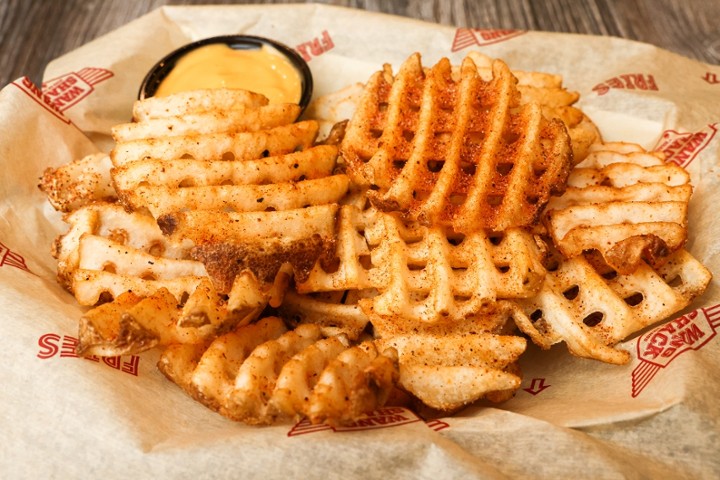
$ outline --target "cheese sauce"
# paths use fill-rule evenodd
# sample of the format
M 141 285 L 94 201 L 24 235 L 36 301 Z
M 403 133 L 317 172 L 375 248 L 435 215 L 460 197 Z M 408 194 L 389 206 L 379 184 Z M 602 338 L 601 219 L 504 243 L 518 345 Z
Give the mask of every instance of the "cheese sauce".
M 302 88 L 300 74 L 286 58 L 269 47 L 264 46 L 260 49 L 250 50 L 236 50 L 224 44 L 212 44 L 195 49 L 182 57 L 159 86 L 155 96 L 164 96 L 179 92 L 207 88 L 225 88 L 244 89 L 265 95 L 271 103 L 299 103 Z

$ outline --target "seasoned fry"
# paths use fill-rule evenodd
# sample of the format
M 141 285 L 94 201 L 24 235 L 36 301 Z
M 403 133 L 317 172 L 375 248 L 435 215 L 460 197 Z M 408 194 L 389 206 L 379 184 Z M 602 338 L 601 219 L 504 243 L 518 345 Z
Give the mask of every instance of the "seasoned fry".
M 216 185 L 230 183 L 234 185 L 258 185 L 283 182 L 298 181 L 302 178 L 311 179 L 323 178 L 331 175 L 336 164 L 337 148 L 333 146 L 318 146 L 298 152 L 254 160 L 195 160 L 183 159 L 161 160 L 140 160 L 113 169 L 113 178 L 116 188 L 121 195 L 126 194 L 138 186 L 161 185 L 171 187 Z
M 299 209 L 307 205 L 314 204 L 324 205 L 337 203 L 347 192 L 349 185 L 349 178 L 342 174 L 317 179 L 262 185 L 218 185 L 175 188 L 164 186 L 156 186 L 152 187 L 140 186 L 127 193 L 123 201 L 134 210 L 148 209 L 155 219 L 187 208 L 193 211 L 204 210 L 218 210 L 222 209 L 238 212 Z
M 562 85 L 562 76 L 539 72 L 530 72 L 513 69 L 512 73 L 518 80 L 517 88 L 520 93 L 520 103 L 536 103 L 541 105 L 544 116 L 549 119 L 558 118 L 566 125 L 571 141 L 573 153 L 573 162 L 576 164 L 583 160 L 588 154 L 592 145 L 601 142 L 601 136 L 599 131 L 592 121 L 580 110 L 573 106 L 579 99 L 579 94 L 565 89 Z M 489 82 L 492 78 L 492 65 L 493 59 L 476 51 L 472 51 L 467 54 L 476 65 L 482 78 Z
M 599 146 L 571 172 L 565 194 L 550 201 L 547 208 L 547 226 L 555 244 L 565 257 L 571 258 L 589 250 L 597 250 L 618 273 L 629 274 L 644 260 L 654 267 L 661 265 L 670 254 L 683 246 L 687 237 L 687 211 L 692 190 L 687 172 L 673 164 L 666 164 L 660 156 L 633 149 L 632 153 L 620 153 L 627 148 L 617 144 L 608 144 L 602 150 Z
M 427 227 L 414 223 L 408 225 L 392 215 L 370 210 L 362 212 L 353 206 L 341 207 L 336 254 L 337 260 L 325 268 L 318 262 L 305 280 L 298 281 L 297 288 L 300 293 L 328 291 L 375 289 L 379 295 L 359 301 L 365 313 L 398 317 L 398 322 L 436 322 L 442 319 L 460 320 L 481 311 L 488 303 L 500 298 L 516 298 L 532 296 L 540 287 L 544 274 L 540 244 L 532 235 L 520 229 L 511 229 L 501 235 L 490 236 L 481 231 L 462 236 L 442 227 Z
M 187 158 L 204 161 L 227 159 L 242 160 L 256 159 L 265 156 L 274 156 L 289 153 L 311 146 L 317 134 L 318 124 L 312 120 L 294 124 L 279 126 L 268 130 L 247 132 L 196 134 L 188 136 L 177 136 L 129 141 L 116 144 L 110 155 L 113 165 L 117 167 L 134 161 L 151 159 L 168 160 Z
M 47 196 L 49 202 L 57 210 L 63 212 L 71 212 L 94 201 L 113 201 L 118 197 L 113 187 L 110 172 L 112 165 L 108 155 L 103 153 L 99 153 L 87 156 L 57 168 L 47 168 L 41 178 L 38 186 Z
M 683 248 L 688 236 L 687 211 L 692 189 L 688 172 L 633 144 L 603 142 L 595 125 L 575 106 L 579 95 L 564 88 L 560 75 L 510 70 L 504 62 L 473 52 L 455 67 L 446 59 L 426 68 L 415 53 L 394 73 L 388 64 L 362 84 L 335 95 L 336 106 L 318 101 L 305 115 L 334 125 L 330 134 L 319 140 L 317 120 L 296 122 L 299 105 L 270 105 L 264 96 L 240 90 L 200 90 L 135 102 L 132 122 L 114 127 L 115 147 L 109 155 L 90 156 L 44 173 L 40 187 L 70 227 L 53 244 L 60 282 L 86 310 L 79 322 L 78 355 L 123 356 L 160 347 L 159 371 L 196 400 L 228 418 L 255 425 L 305 418 L 312 422 L 346 426 L 387 403 L 397 392 L 423 407 L 450 414 L 483 398 L 496 403 L 511 398 L 522 382 L 519 360 L 530 340 L 544 349 L 564 341 L 571 354 L 615 364 L 628 363 L 631 354 L 617 346 L 623 339 L 687 307 L 708 286 L 712 274 Z
M 632 274 L 620 274 L 601 261 L 585 256 L 580 256 L 561 262 L 556 270 L 548 273 L 543 287 L 537 295 L 531 299 L 519 301 L 525 314 L 516 316 L 518 327 L 538 345 L 545 348 L 564 340 L 570 352 L 578 356 L 597 359 L 608 363 L 623 364 L 629 362 L 630 354 L 625 350 L 614 348 L 617 343 L 630 335 L 683 309 L 698 295 L 704 291 L 711 278 L 711 273 L 685 250 L 679 250 L 670 256 L 662 267 L 655 271 L 642 261 Z
M 352 347 L 344 337 L 323 338 L 319 327 L 309 324 L 299 326 L 294 330 L 288 332 L 280 319 L 269 317 L 256 323 L 219 337 L 208 346 L 180 345 L 169 347 L 162 355 L 158 365 L 163 373 L 192 396 L 209 407 L 230 418 L 252 424 L 264 424 L 273 422 L 279 417 L 307 416 L 314 422 L 328 421 L 335 424 L 350 423 L 364 413 L 384 405 L 397 375 L 397 367 L 391 358 L 379 354 L 371 341 Z
M 176 344 L 195 344 L 208 341 L 221 334 L 240 326 L 246 325 L 258 317 L 268 302 L 269 295 L 261 290 L 255 280 L 239 276 L 228 300 L 217 293 L 208 278 L 197 279 L 195 287 L 186 288 L 181 297 L 173 294 L 161 282 L 149 288 L 125 291 L 116 295 L 113 301 L 97 306 L 86 313 L 80 320 L 78 354 L 108 356 L 135 354 L 154 347 Z
M 160 97 L 149 97 L 135 103 L 133 107 L 133 120 L 138 123 L 151 119 L 183 116 L 188 114 L 201 112 L 242 110 L 264 106 L 268 105 L 268 99 L 263 95 L 245 90 L 221 89 L 210 89 L 181 92 L 170 96 Z
M 213 111 L 186 114 L 181 116 L 152 118 L 139 122 L 118 125 L 112 128 L 112 135 L 116 142 L 121 143 L 142 139 L 179 136 L 196 135 L 216 133 L 254 132 L 288 124 L 296 119 L 301 108 L 294 104 L 274 104 L 251 109 L 249 108 L 219 112 Z
M 502 304 L 502 308 L 490 310 L 469 322 L 473 326 L 465 325 L 461 322 L 447 322 L 443 324 L 417 328 L 399 327 L 393 322 L 381 322 L 378 343 L 383 348 L 394 348 L 398 351 L 399 373 L 399 385 L 417 397 L 427 406 L 444 411 L 454 411 L 481 398 L 495 399 L 498 395 L 503 399 L 519 388 L 521 381 L 516 363 L 520 355 L 525 351 L 526 343 L 520 336 L 496 334 L 499 326 L 507 323 L 515 309 L 510 304 Z
M 467 57 L 460 67 L 460 80 L 453 79 L 450 62 L 445 58 L 428 70 L 423 70 L 418 54 L 410 57 L 401 67 L 395 78 L 387 71 L 378 72 L 369 81 L 357 111 L 349 123 L 340 151 L 354 181 L 375 188 L 369 194 L 371 201 L 383 211 L 399 211 L 423 223 L 449 225 L 457 232 L 470 233 L 484 228 L 498 231 L 535 224 L 550 195 L 562 193 L 572 161 L 572 154 L 566 128 L 559 120 L 546 120 L 538 103 L 521 104 L 515 78 L 502 61 L 494 61 L 492 81 L 481 80 L 474 62 Z

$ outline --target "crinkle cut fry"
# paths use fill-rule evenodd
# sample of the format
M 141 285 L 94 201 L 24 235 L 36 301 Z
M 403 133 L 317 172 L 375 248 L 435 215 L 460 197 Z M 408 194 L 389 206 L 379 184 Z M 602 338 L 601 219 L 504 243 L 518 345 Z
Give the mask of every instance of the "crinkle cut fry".
M 596 359 L 608 363 L 623 364 L 630 360 L 629 352 L 614 347 L 620 341 L 648 326 L 664 319 L 686 307 L 694 298 L 705 290 L 711 278 L 711 273 L 699 262 L 683 249 L 669 256 L 666 264 L 657 271 L 643 262 L 633 273 L 625 275 L 616 273 L 606 265 L 599 269 L 583 255 L 561 262 L 557 270 L 548 273 L 543 287 L 538 295 L 531 299 L 518 301 L 525 313 L 516 315 L 517 326 L 542 348 L 548 348 L 553 344 L 564 340 L 570 352 L 577 356 Z
M 382 406 L 396 378 L 397 368 L 391 358 L 380 355 L 370 342 L 352 348 L 345 337 L 323 338 L 318 327 L 313 325 L 302 325 L 288 332 L 280 319 L 271 317 L 219 337 L 208 346 L 171 346 L 162 355 L 158 365 L 164 374 L 195 398 L 228 418 L 252 424 L 267 424 L 281 418 L 309 416 L 312 421 L 340 424 L 354 420 L 363 413 Z
M 267 130 L 248 132 L 197 134 L 195 135 L 136 140 L 117 144 L 110 154 L 113 165 L 117 167 L 135 161 L 152 159 L 157 160 L 169 160 L 189 158 L 201 161 L 207 161 L 223 159 L 246 160 L 258 159 L 263 156 L 275 156 L 309 148 L 317 137 L 318 125 L 316 121 L 305 121 L 276 127 Z

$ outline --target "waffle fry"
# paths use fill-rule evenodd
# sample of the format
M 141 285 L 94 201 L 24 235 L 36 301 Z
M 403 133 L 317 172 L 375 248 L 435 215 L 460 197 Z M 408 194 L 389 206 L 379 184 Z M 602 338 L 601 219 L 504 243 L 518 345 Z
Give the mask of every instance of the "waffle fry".
M 118 125 L 112 128 L 112 135 L 116 142 L 121 143 L 142 139 L 215 133 L 227 133 L 259 131 L 291 123 L 296 119 L 300 111 L 300 106 L 293 104 L 275 104 L 254 108 L 245 108 L 240 110 L 210 111 L 197 113 L 193 112 L 178 116 L 155 118 L 150 118 L 142 121 Z
M 607 144 L 604 149 L 596 148 L 570 175 L 567 189 L 563 196 L 552 199 L 547 206 L 547 228 L 558 248 L 568 258 L 579 255 L 584 251 L 597 250 L 612 267 L 620 273 L 632 273 L 643 259 L 652 266 L 658 267 L 670 254 L 683 246 L 687 237 L 687 211 L 692 189 L 689 183 L 689 174 L 679 166 L 665 163 L 662 156 L 616 144 Z M 630 149 L 633 153 L 620 153 Z
M 302 324 L 309 323 L 318 325 L 325 336 L 334 336 L 342 334 L 353 340 L 357 339 L 366 328 L 369 321 L 357 302 L 361 299 L 373 296 L 377 292 L 369 291 L 347 291 L 325 292 L 302 295 L 297 293 L 293 290 L 288 290 L 279 309 L 280 314 L 294 324 Z
M 298 116 L 299 106 L 292 104 L 267 105 L 267 99 L 251 92 L 221 89 L 193 91 L 159 98 L 153 97 L 134 103 L 134 122 L 113 127 L 113 136 L 116 141 L 116 146 L 111 153 L 112 162 L 117 167 L 139 160 L 176 160 L 189 158 L 200 161 L 233 159 L 239 161 L 289 153 L 311 145 L 317 133 L 317 122 L 305 122 L 291 124 Z
M 298 209 L 311 204 L 330 204 L 338 202 L 346 193 L 349 185 L 349 179 L 344 175 L 336 175 L 317 179 L 267 185 L 209 186 L 176 188 L 160 186 L 156 187 L 139 187 L 130 193 L 127 200 L 134 210 L 148 209 L 155 218 L 187 208 L 194 210 L 215 210 L 224 209 L 237 212 Z
M 248 108 L 256 108 L 268 105 L 268 99 L 263 95 L 246 90 L 228 89 L 218 88 L 220 89 L 197 90 L 177 93 L 171 96 L 159 97 L 149 97 L 133 104 L 133 118 L 137 123 L 152 119 L 183 116 L 187 114 L 212 111 L 223 111 L 244 110 Z
M 287 332 L 282 321 L 274 317 L 267 317 L 259 322 L 220 337 L 207 346 L 197 345 L 180 345 L 169 347 L 162 355 L 158 364 L 161 371 L 170 379 L 199 401 L 231 419 L 253 424 L 271 423 L 279 417 L 307 416 L 314 422 L 347 423 L 368 411 L 382 406 L 393 384 L 396 367 L 391 358 L 380 355 L 370 341 L 351 348 L 344 337 L 323 338 L 319 327 L 308 324 Z
M 327 291 L 375 289 L 379 294 L 371 298 L 362 299 L 358 302 L 366 313 L 397 317 L 400 322 L 436 322 L 442 319 L 463 319 L 479 312 L 498 298 L 530 297 L 538 290 L 543 279 L 542 251 L 534 236 L 520 229 L 512 229 L 501 235 L 489 236 L 482 231 L 467 235 L 456 234 L 443 227 L 427 227 L 417 224 L 406 224 L 395 216 L 371 210 L 361 211 L 353 206 L 342 206 L 340 212 L 335 262 L 328 262 L 331 268 L 325 268 L 322 263 L 316 263 L 306 280 L 299 280 L 296 287 L 300 293 Z
M 378 208 L 388 211 L 402 210 L 411 218 L 427 224 L 451 225 L 456 232 L 469 233 L 482 229 L 498 230 L 534 224 L 551 194 L 562 193 L 572 160 L 569 138 L 563 122 L 545 119 L 539 105 L 533 103 L 521 105 L 515 79 L 506 65 L 498 60 L 492 64 L 493 78 L 489 83 L 482 80 L 473 61 L 467 57 L 460 68 L 460 80 L 454 81 L 449 61 L 445 58 L 427 71 L 423 70 L 419 55 L 414 54 L 402 66 L 394 78 L 388 69 L 377 73 L 369 80 L 357 111 L 349 123 L 340 151 L 355 182 L 371 186 L 369 197 Z
M 318 259 L 329 254 L 334 246 L 334 234 L 335 216 L 338 208 L 335 204 L 272 212 L 248 212 L 240 213 L 216 211 L 191 211 L 165 215 L 158 219 L 161 229 L 172 238 L 192 240 L 196 245 L 192 250 L 192 256 L 204 263 L 210 275 L 220 291 L 225 292 L 237 274 L 245 270 L 251 270 L 261 282 L 273 282 L 282 265 L 290 263 L 296 278 L 302 281 Z
M 579 99 L 579 94 L 563 88 L 561 76 L 539 72 L 529 72 L 513 69 L 512 73 L 518 80 L 517 88 L 520 93 L 520 104 L 535 103 L 541 105 L 544 116 L 549 119 L 558 118 L 566 125 L 571 142 L 573 153 L 573 163 L 579 163 L 589 154 L 591 146 L 601 142 L 601 135 L 594 123 L 580 110 L 573 106 Z M 493 59 L 476 51 L 472 51 L 467 54 L 476 65 L 482 78 L 487 81 L 492 80 L 492 65 Z
M 315 179 L 330 176 L 336 164 L 337 148 L 332 146 L 318 146 L 293 153 L 253 160 L 194 160 L 181 158 L 169 160 L 140 160 L 115 168 L 113 174 L 115 187 L 120 194 L 129 194 L 134 189 L 141 186 L 155 186 L 160 185 L 177 188 L 191 186 L 221 185 L 229 182 L 234 185 L 249 184 L 261 185 L 271 183 L 298 181 L 302 179 Z
M 72 290 L 72 280 L 74 273 L 81 266 L 80 251 L 81 239 L 90 236 L 101 237 L 137 251 L 168 259 L 189 259 L 189 250 L 192 245 L 185 241 L 173 242 L 164 236 L 152 217 L 135 213 L 128 213 L 118 205 L 103 203 L 95 203 L 83 207 L 65 216 L 64 221 L 70 225 L 68 232 L 58 237 L 53 245 L 52 254 L 58 261 L 58 281 L 66 288 Z
M 518 359 L 527 346 L 517 327 L 543 349 L 563 340 L 572 354 L 621 365 L 630 356 L 616 345 L 630 335 L 686 307 L 708 284 L 711 274 L 682 248 L 687 236 L 687 205 L 692 190 L 687 173 L 633 144 L 601 144 L 598 130 L 575 105 L 579 95 L 564 88 L 560 76 L 534 72 L 511 72 L 503 62 L 473 52 L 456 68 L 446 59 L 427 69 L 415 53 L 394 74 L 388 65 L 372 77 L 362 91 L 356 86 L 337 96 L 338 111 L 314 105 L 323 122 L 356 109 L 349 122 L 332 121 L 333 129 L 320 144 L 316 120 L 294 123 L 300 109 L 297 105 L 270 105 L 262 95 L 232 90 L 194 91 L 135 103 L 132 122 L 112 129 L 117 144 L 108 157 L 89 157 L 46 173 L 40 185 L 71 228 L 53 244 L 59 280 L 88 310 L 79 321 L 79 355 L 125 355 L 163 347 L 158 369 L 192 397 L 230 419 L 257 425 L 304 416 L 314 423 L 344 425 L 385 404 L 393 391 L 408 394 L 428 408 L 448 414 L 480 399 L 503 401 L 512 397 L 522 381 Z M 268 311 L 284 316 L 261 318 Z
M 317 134 L 318 126 L 313 120 L 295 124 L 285 125 L 262 131 L 227 133 L 218 133 L 143 139 L 118 143 L 110 154 L 114 166 L 120 166 L 134 161 L 151 159 L 168 160 L 187 158 L 204 161 L 223 159 L 248 160 L 268 156 L 274 156 L 288 153 L 311 146 Z
M 100 273 L 100 278 L 119 281 L 130 279 L 131 285 L 124 284 L 115 292 L 113 301 L 97 306 L 82 316 L 79 327 L 78 355 L 110 356 L 136 354 L 154 347 L 175 344 L 195 344 L 205 342 L 236 327 L 245 325 L 257 318 L 268 303 L 268 294 L 260 289 L 253 279 L 242 276 L 238 278 L 227 300 L 218 294 L 208 278 L 175 279 L 169 283 L 144 281 L 115 275 L 107 276 Z M 165 285 L 177 292 L 173 294 Z
M 38 186 L 47 196 L 49 202 L 57 211 L 70 212 L 95 201 L 112 202 L 118 197 L 113 187 L 110 172 L 112 165 L 108 155 L 100 153 L 89 155 L 57 168 L 49 168 L 45 170 Z
M 619 274 L 596 256 L 580 256 L 561 262 L 556 270 L 548 272 L 542 290 L 532 299 L 518 301 L 526 314 L 515 316 L 518 327 L 538 345 L 545 349 L 563 340 L 572 354 L 609 363 L 622 364 L 629 362 L 630 354 L 625 350 L 614 348 L 616 344 L 630 335 L 683 309 L 698 295 L 704 291 L 711 278 L 711 273 L 685 250 L 680 250 L 669 256 L 664 265 L 655 270 L 643 261 L 632 274 Z
M 135 110 L 140 121 L 116 127 L 112 132 L 118 144 L 113 154 L 113 178 L 122 203 L 131 210 L 146 211 L 156 218 L 163 232 L 171 238 L 184 239 L 194 244 L 190 257 L 203 263 L 219 292 L 228 293 L 236 277 L 248 270 L 263 286 L 275 291 L 271 304 L 280 305 L 283 290 L 293 275 L 301 279 L 316 260 L 332 247 L 336 204 L 349 190 L 349 178 L 343 174 L 332 175 L 336 165 L 337 146 L 322 145 L 297 151 L 298 147 L 312 142 L 318 126 L 313 122 L 292 134 L 290 144 L 278 137 L 278 131 L 296 118 L 299 106 L 295 105 L 263 105 L 254 96 L 230 91 L 212 92 L 195 91 L 183 96 L 137 102 Z M 272 141 L 283 144 L 278 152 L 243 147 L 226 156 L 231 136 L 240 134 L 265 135 L 257 145 L 264 145 Z M 168 151 L 156 150 L 157 156 L 137 156 L 137 151 L 128 153 L 127 145 L 141 146 L 159 142 L 167 142 Z M 185 142 L 196 145 L 194 152 L 186 152 Z M 225 143 L 219 151 L 215 144 L 219 137 Z
M 517 363 L 519 356 L 525 351 L 526 339 L 513 335 L 501 335 L 515 310 L 512 304 L 504 302 L 466 322 L 449 321 L 421 327 L 399 326 L 395 323 L 373 318 L 380 348 L 395 348 L 398 353 L 399 375 L 399 386 L 415 396 L 427 406 L 440 411 L 454 411 L 481 398 L 501 401 L 511 397 L 520 385 L 521 379 Z

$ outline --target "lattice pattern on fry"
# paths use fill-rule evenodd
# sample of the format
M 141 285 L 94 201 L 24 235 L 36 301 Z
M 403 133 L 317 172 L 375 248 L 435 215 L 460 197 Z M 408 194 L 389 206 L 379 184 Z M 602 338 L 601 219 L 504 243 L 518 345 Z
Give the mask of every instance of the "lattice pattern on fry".
M 342 334 L 353 340 L 357 339 L 365 329 L 369 320 L 358 304 L 359 299 L 373 297 L 377 293 L 373 291 L 360 291 L 356 290 L 324 292 L 304 295 L 288 290 L 279 309 L 280 314 L 291 322 L 297 324 L 311 323 L 319 326 L 325 335 L 330 336 Z
M 131 193 L 136 187 L 161 185 L 176 188 L 191 186 L 221 185 L 229 183 L 234 185 L 251 184 L 257 185 L 322 178 L 331 175 L 336 164 L 337 148 L 333 146 L 319 146 L 288 154 L 250 160 L 198 160 L 181 158 L 168 160 L 139 160 L 114 168 L 113 177 L 117 190 L 121 193 Z
M 300 106 L 293 104 L 273 104 L 254 108 L 244 108 L 237 110 L 212 110 L 200 112 L 189 112 L 179 116 L 149 118 L 141 121 L 118 125 L 112 128 L 112 135 L 116 142 L 121 143 L 135 140 L 177 136 L 198 135 L 213 133 L 227 133 L 260 131 L 291 123 L 296 119 L 300 111 Z
M 184 96 L 142 101 L 135 106 L 137 122 L 116 127 L 113 132 L 118 144 L 113 154 L 113 178 L 121 200 L 128 209 L 150 212 L 167 236 L 193 242 L 191 257 L 203 263 L 219 291 L 227 294 L 237 274 L 250 270 L 263 285 L 288 283 L 293 276 L 303 278 L 316 260 L 334 247 L 333 233 L 337 204 L 347 193 L 351 180 L 343 173 L 336 174 L 337 146 L 319 145 L 307 149 L 317 131 L 317 125 L 287 126 L 297 115 L 298 105 L 258 105 L 258 99 L 251 95 L 230 92 L 196 91 Z M 229 146 L 217 147 L 218 134 L 229 142 L 229 135 L 253 132 L 266 136 L 241 140 L 264 145 L 272 140 L 281 144 L 278 152 L 252 147 L 226 155 Z M 128 153 L 127 144 L 166 141 L 175 142 L 172 148 L 155 150 L 155 155 Z M 189 152 L 184 141 L 196 146 L 195 151 Z M 295 137 L 287 144 L 282 136 Z M 296 131 L 280 132 L 285 127 Z
M 158 365 L 161 371 L 193 397 L 228 418 L 252 424 L 271 423 L 278 418 L 306 416 L 315 423 L 343 424 L 351 421 L 366 412 L 383 405 L 397 377 L 396 366 L 392 358 L 380 355 L 371 341 L 352 347 L 344 336 L 324 338 L 318 326 L 307 324 L 288 332 L 282 321 L 274 317 L 267 317 L 258 322 L 219 337 L 209 345 L 178 345 L 169 347 L 162 355 Z
M 165 97 L 153 97 L 136 102 L 133 108 L 135 121 L 113 127 L 113 136 L 117 144 L 110 154 L 115 167 L 139 160 L 174 160 L 189 157 L 196 160 L 215 160 L 226 159 L 245 160 L 286 153 L 310 146 L 317 133 L 317 125 L 314 121 L 291 125 L 299 114 L 299 106 L 294 104 L 267 105 L 267 99 L 260 95 L 240 90 L 212 89 L 181 93 Z
M 94 308 L 86 313 L 80 321 L 78 355 L 111 356 L 133 354 L 158 346 L 165 346 L 173 344 L 195 344 L 207 341 L 240 325 L 244 325 L 257 318 L 267 303 L 267 294 L 259 289 L 256 283 L 245 277 L 239 277 L 236 281 L 237 285 L 227 300 L 216 292 L 208 278 L 187 277 L 174 279 L 169 282 L 153 282 L 101 272 L 93 272 L 106 288 L 110 288 L 113 280 L 121 286 L 114 293 L 114 300 Z
M 293 124 L 285 125 L 262 131 L 250 132 L 205 134 L 198 135 L 166 137 L 136 140 L 117 144 L 110 154 L 114 166 L 121 166 L 135 161 L 152 159 L 159 160 L 168 160 L 188 158 L 203 161 L 222 159 L 231 160 L 244 160 L 255 159 L 265 156 L 275 156 L 310 147 L 317 134 L 318 124 L 312 120 Z
M 520 385 L 521 379 L 517 361 L 526 348 L 526 340 L 519 336 L 498 334 L 504 331 L 516 308 L 504 302 L 488 309 L 485 313 L 465 322 L 446 321 L 439 324 L 400 328 L 394 323 L 372 317 L 380 348 L 394 348 L 398 351 L 399 385 L 422 401 L 427 406 L 444 411 L 453 411 L 484 397 L 492 401 L 503 401 L 510 397 Z
M 318 259 L 331 254 L 334 249 L 334 234 L 337 203 L 292 210 L 267 212 L 190 211 L 164 215 L 158 219 L 161 229 L 172 238 L 187 239 L 196 243 L 191 255 L 204 263 L 219 291 L 226 291 L 235 276 L 244 270 L 251 270 L 261 282 L 272 282 L 283 265 L 290 264 L 295 277 L 300 281 L 304 280 L 310 270 Z
M 513 75 L 518 79 L 517 88 L 521 95 L 520 104 L 535 103 L 541 105 L 544 116 L 549 119 L 557 118 L 563 121 L 567 127 L 572 146 L 574 163 L 579 163 L 588 155 L 591 145 L 601 142 L 601 136 L 596 126 L 582 111 L 573 106 L 579 99 L 579 93 L 566 90 L 562 84 L 563 80 L 560 75 L 538 72 L 531 72 L 512 69 Z M 490 81 L 492 77 L 492 64 L 494 59 L 475 51 L 470 51 L 468 55 L 476 65 L 481 76 L 486 81 Z
M 164 236 L 152 217 L 136 213 L 128 213 L 119 205 L 103 203 L 94 203 L 78 209 L 65 217 L 65 222 L 70 225 L 68 232 L 57 238 L 53 246 L 52 254 L 58 261 L 58 278 L 60 283 L 68 289 L 72 289 L 72 279 L 74 271 L 80 268 L 81 238 L 96 236 L 139 252 L 168 260 L 174 259 L 179 260 L 189 258 L 189 252 L 192 245 L 185 241 L 173 241 Z M 92 254 L 85 248 L 86 255 Z
M 140 102 L 135 102 L 133 109 L 133 118 L 137 123 L 150 119 L 183 116 L 187 114 L 212 111 L 221 111 L 244 110 L 248 108 L 256 108 L 268 105 L 268 99 L 263 95 L 246 90 L 234 89 L 221 89 L 197 90 L 177 93 L 173 95 L 164 97 L 149 97 Z
M 369 81 L 354 117 L 350 121 L 340 150 L 354 180 L 372 187 L 369 195 L 374 204 L 383 210 L 404 210 L 412 218 L 428 223 L 441 223 L 452 226 L 456 231 L 467 233 L 483 228 L 500 231 L 508 228 L 534 224 L 551 194 L 562 193 L 572 160 L 569 138 L 565 126 L 558 120 L 546 120 L 538 103 L 521 105 L 515 79 L 505 64 L 499 61 L 493 63 L 493 79 L 488 82 L 482 80 L 473 61 L 466 57 L 460 69 L 460 80 L 454 80 L 449 61 L 445 58 L 428 70 L 423 70 L 419 55 L 415 54 L 404 63 L 394 78 L 388 69 L 375 74 Z
M 427 227 L 416 223 L 407 224 L 394 215 L 368 210 L 362 211 L 352 206 L 342 206 L 340 213 L 335 261 L 316 264 L 305 281 L 297 281 L 297 288 L 300 293 L 327 291 L 376 289 L 379 295 L 359 301 L 362 308 L 377 315 L 397 316 L 403 322 L 436 322 L 443 318 L 462 319 L 477 313 L 497 298 L 515 298 L 531 296 L 538 290 L 543 279 L 542 252 L 536 239 L 522 229 L 511 229 L 503 233 L 490 236 L 481 231 L 466 235 L 456 234 L 444 227 Z
M 205 301 L 196 300 L 198 289 L 208 282 L 208 275 L 203 263 L 189 259 L 191 244 L 174 242 L 163 235 L 151 217 L 135 213 L 127 213 L 117 205 L 95 204 L 80 209 L 65 218 L 71 225 L 70 230 L 56 241 L 55 252 L 58 259 L 58 278 L 75 296 L 79 304 L 89 306 L 115 299 L 127 292 L 133 292 L 140 297 L 149 297 L 162 288 L 166 289 L 180 301 L 189 297 L 179 321 L 189 324 L 216 317 L 218 309 L 231 312 L 233 319 L 237 320 L 245 315 L 237 312 L 252 312 L 256 315 L 269 302 L 279 304 L 286 286 L 277 283 L 276 279 L 269 280 L 270 287 L 262 286 L 251 274 L 234 278 L 224 293 L 230 293 L 227 302 L 214 293 L 206 292 Z
M 532 299 L 518 301 L 526 315 L 516 315 L 517 326 L 542 348 L 548 348 L 553 344 L 564 340 L 570 352 L 578 356 L 600 360 L 607 363 L 624 364 L 631 358 L 628 352 L 613 347 L 619 342 L 632 334 L 685 308 L 691 300 L 704 291 L 711 278 L 711 273 L 685 250 L 679 250 L 668 257 L 666 263 L 655 271 L 643 261 L 634 272 L 626 275 L 620 274 L 603 262 L 600 256 L 579 256 L 561 262 L 556 270 L 548 272 L 542 290 Z
M 584 251 L 597 249 L 614 269 L 621 273 L 630 273 L 644 260 L 653 266 L 659 266 L 670 254 L 683 246 L 687 237 L 687 211 L 692 189 L 688 172 L 676 165 L 665 163 L 661 154 L 653 154 L 619 144 L 607 144 L 602 151 L 599 146 L 571 172 L 566 192 L 548 203 L 547 226 L 556 246 L 568 258 L 579 255 Z
M 115 200 L 117 196 L 112 184 L 110 172 L 112 165 L 108 155 L 103 153 L 99 153 L 86 156 L 56 168 L 49 168 L 45 170 L 38 186 L 47 196 L 49 202 L 57 210 L 63 212 L 71 212 L 89 203 L 96 201 L 106 201 L 111 202 Z

